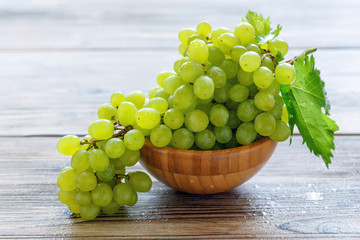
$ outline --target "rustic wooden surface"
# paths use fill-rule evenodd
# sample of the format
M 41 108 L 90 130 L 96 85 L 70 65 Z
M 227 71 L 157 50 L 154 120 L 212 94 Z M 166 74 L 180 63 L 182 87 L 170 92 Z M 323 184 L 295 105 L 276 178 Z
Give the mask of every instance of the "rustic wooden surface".
M 259 238 L 263 239 L 348 238 L 353 239 L 360 238 L 360 177 L 359 173 L 360 145 L 360 105 L 359 101 L 360 87 L 360 41 L 360 2 L 355 0 L 331 1 L 249 1 L 194 1 L 136 0 L 132 1 L 100 0 L 73 1 L 23 0 L 14 1 L 0 0 L 0 201 L 0 238 L 97 238 L 101 239 L 115 237 L 138 238 L 220 239 Z M 177 50 L 177 32 L 183 27 L 193 26 L 205 18 L 214 26 L 234 27 L 248 8 L 271 16 L 273 23 L 284 25 L 281 37 L 289 42 L 291 50 L 287 56 L 293 56 L 305 48 L 318 47 L 316 55 L 317 65 L 327 86 L 328 95 L 332 105 L 332 115 L 340 127 L 336 140 L 336 149 L 333 163 L 328 171 L 321 160 L 312 156 L 301 143 L 301 137 L 295 135 L 292 147 L 285 143 L 279 144 L 273 156 L 264 168 L 253 178 L 241 186 L 225 193 L 205 196 L 184 194 L 171 189 L 155 181 L 153 189 L 149 193 L 141 194 L 136 207 L 123 209 L 114 217 L 101 216 L 96 221 L 85 222 L 70 213 L 57 199 L 56 178 L 59 170 L 69 163 L 69 158 L 56 153 L 55 147 L 58 136 L 70 133 L 85 134 L 89 123 L 96 118 L 96 108 L 102 103 L 108 101 L 111 92 L 118 90 L 126 92 L 137 89 L 148 91 L 154 83 L 157 72 L 172 68 L 172 62 L 179 57 Z

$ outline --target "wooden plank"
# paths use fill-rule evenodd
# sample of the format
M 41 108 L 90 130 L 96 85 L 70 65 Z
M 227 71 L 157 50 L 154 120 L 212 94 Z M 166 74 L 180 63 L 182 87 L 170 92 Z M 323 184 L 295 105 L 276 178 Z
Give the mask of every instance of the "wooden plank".
M 88 124 L 97 118 L 96 112 L 98 106 L 107 101 L 113 91 L 120 90 L 126 93 L 137 89 L 147 92 L 155 83 L 156 76 L 160 71 L 172 69 L 172 64 L 180 56 L 176 51 L 108 52 L 59 53 L 3 53 L 0 62 L 2 69 L 0 73 L 1 84 L 0 93 L 0 135 L 16 135 L 86 133 Z M 358 81 L 360 60 L 359 59 L 360 50 L 319 50 L 316 54 L 317 66 L 321 71 L 322 78 L 326 81 L 326 87 L 332 107 L 332 116 L 340 126 L 340 133 L 360 133 L 360 125 L 356 123 L 360 118 L 358 97 L 360 89 L 360 82 Z M 300 51 L 291 50 L 288 55 L 293 56 L 297 55 Z M 343 56 L 347 57 L 348 61 L 339 61 Z
M 337 149 L 330 170 L 326 169 L 321 159 L 315 159 L 301 143 L 301 138 L 295 137 L 291 148 L 286 144 L 280 144 L 268 164 L 251 180 L 239 187 L 225 193 L 213 195 L 190 195 L 175 191 L 157 182 L 149 193 L 141 194 L 137 206 L 122 209 L 114 217 L 102 216 L 95 221 L 85 222 L 70 213 L 57 199 L 56 178 L 59 170 L 69 163 L 69 158 L 56 153 L 55 147 L 57 138 L 0 138 L 0 180 L 0 238 L 51 238 L 55 237 L 68 238 L 92 238 L 123 237 L 141 239 L 167 239 L 171 238 L 184 239 L 242 239 L 258 238 L 263 239 L 354 238 L 360 238 L 360 178 L 358 172 L 358 164 L 360 144 L 360 137 L 336 137 Z
M 224 26 L 232 28 L 239 23 L 248 8 L 262 13 L 266 16 L 270 16 L 274 24 L 280 24 L 284 27 L 281 37 L 287 40 L 292 47 L 310 47 L 337 48 L 360 47 L 358 40 L 360 36 L 360 3 L 354 0 L 332 1 L 323 0 L 319 1 L 306 0 L 297 2 L 283 0 L 275 1 L 270 4 L 266 0 L 256 1 L 238 1 L 226 0 L 222 1 L 210 0 L 205 3 L 188 0 L 178 1 L 139 0 L 127 1 L 108 0 L 68 1 L 58 0 L 54 1 L 40 0 L 14 1 L 0 0 L 0 50 L 30 49 L 96 49 L 100 48 L 135 49 L 148 49 L 167 48 L 176 49 L 179 43 L 177 36 L 180 29 L 186 27 L 192 27 L 200 21 L 206 19 L 215 27 Z

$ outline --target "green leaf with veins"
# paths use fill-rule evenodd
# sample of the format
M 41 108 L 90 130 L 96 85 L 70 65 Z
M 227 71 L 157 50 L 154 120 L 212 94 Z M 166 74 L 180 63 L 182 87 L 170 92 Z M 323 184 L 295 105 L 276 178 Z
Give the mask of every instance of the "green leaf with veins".
M 281 92 L 289 114 L 289 124 L 292 136 L 294 125 L 296 125 L 303 139 L 303 143 L 306 143 L 310 151 L 314 153 L 317 156 L 321 156 L 328 168 L 333 156 L 331 151 L 335 149 L 334 140 L 334 132 L 340 129 L 333 120 L 328 117 L 330 108 L 329 102 L 326 96 L 326 92 L 324 88 L 324 83 L 320 77 L 320 71 L 315 68 L 315 62 L 314 57 L 302 56 L 295 61 L 294 65 L 296 72 L 296 79 L 294 83 L 290 85 L 281 85 Z

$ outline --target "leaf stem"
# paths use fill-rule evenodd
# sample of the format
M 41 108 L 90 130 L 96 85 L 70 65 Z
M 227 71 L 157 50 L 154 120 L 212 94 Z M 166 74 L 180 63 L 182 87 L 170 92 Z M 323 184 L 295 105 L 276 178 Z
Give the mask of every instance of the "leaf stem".
M 292 64 L 299 58 L 303 56 L 308 55 L 315 52 L 318 49 L 316 48 L 309 48 L 311 49 L 304 50 L 300 55 L 296 56 L 292 59 L 285 61 L 288 63 Z

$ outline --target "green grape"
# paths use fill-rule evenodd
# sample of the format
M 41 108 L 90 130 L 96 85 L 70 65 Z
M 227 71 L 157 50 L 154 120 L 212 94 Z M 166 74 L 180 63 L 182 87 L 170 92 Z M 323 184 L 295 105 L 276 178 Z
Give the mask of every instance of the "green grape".
M 115 177 L 110 180 L 111 181 L 105 182 L 106 183 L 112 188 L 114 188 L 117 183 L 117 179 Z M 123 169 L 123 173 L 120 173 L 124 175 L 125 173 L 125 169 Z
M 97 206 L 91 203 L 92 204 L 87 205 L 82 207 L 80 213 L 81 218 L 85 220 L 92 220 L 96 218 L 100 212 L 100 207 Z
M 185 119 L 185 124 L 186 128 L 193 132 L 199 132 L 205 130 L 209 123 L 209 118 L 203 111 L 196 109 L 186 114 Z
M 231 140 L 224 144 L 224 146 L 226 149 L 238 147 L 239 145 L 239 144 L 236 138 L 236 134 L 232 134 L 232 136 Z
M 171 144 L 174 148 L 185 149 L 189 149 L 194 143 L 194 134 L 185 128 L 181 128 L 179 129 L 178 129 L 174 132 L 173 133 Z
M 171 95 L 168 100 L 168 109 L 176 107 L 175 106 L 173 102 L 173 95 Z
M 274 96 L 270 93 L 266 91 L 261 91 L 257 93 L 254 98 L 254 103 L 257 108 L 263 111 L 268 111 L 272 109 L 275 105 L 275 100 Z
M 195 101 L 188 107 L 184 109 L 182 109 L 178 107 L 175 107 L 179 110 L 185 115 L 189 112 L 195 109 L 197 105 L 197 101 L 198 102 L 196 98 Z
M 188 38 L 188 45 L 190 45 L 190 44 L 193 40 L 197 39 L 201 40 L 205 42 L 208 41 L 205 39 L 207 38 L 202 35 L 197 33 L 192 35 Z
M 76 178 L 77 186 L 81 191 L 85 191 L 86 192 L 91 191 L 96 188 L 97 183 L 97 179 L 93 172 L 87 171 L 80 173 Z
M 239 84 L 235 84 L 230 88 L 229 95 L 230 99 L 235 102 L 242 102 L 246 100 L 248 98 L 249 94 L 249 89 L 246 87 Z
M 188 39 L 190 36 L 196 33 L 196 30 L 192 28 L 185 28 L 181 30 L 180 31 L 178 36 L 180 41 L 185 45 L 187 45 Z
M 281 84 L 290 84 L 294 81 L 295 77 L 295 70 L 294 66 L 293 66 L 288 63 L 279 63 L 275 69 L 275 79 Z
M 238 45 L 234 46 L 230 51 L 230 54 L 231 58 L 234 62 L 239 63 L 240 58 L 244 53 L 248 51 L 248 49 L 240 45 Z
M 137 110 L 136 106 L 132 103 L 127 101 L 123 102 L 118 106 L 117 114 L 117 117 L 120 123 L 124 126 L 132 125 L 135 121 L 135 115 L 137 111 Z
M 229 110 L 237 110 L 239 103 L 240 102 L 234 102 L 233 100 L 229 99 L 225 104 L 226 108 Z
M 119 208 L 120 210 L 120 205 L 118 204 L 113 200 L 114 201 L 110 201 L 112 202 L 106 206 L 101 208 L 102 212 L 109 216 L 113 215 L 118 212 Z
M 272 134 L 275 130 L 276 125 L 276 121 L 274 117 L 271 114 L 267 113 L 261 113 L 255 118 L 254 125 L 255 129 L 260 135 L 264 136 L 268 136 Z
M 87 149 L 89 146 L 89 144 L 91 137 L 90 135 L 85 135 L 87 136 L 82 137 L 80 140 L 82 144 L 80 145 L 80 149 L 83 150 L 87 150 Z M 89 142 L 87 143 L 85 145 L 85 142 Z
M 73 213 L 78 214 L 79 214 L 81 210 L 82 206 L 78 205 L 80 204 L 74 203 L 70 205 L 68 205 L 69 210 Z
M 255 84 L 254 83 L 252 84 L 249 86 L 248 85 L 249 93 L 250 98 L 254 98 L 255 96 L 259 91 L 259 90 Z
M 223 87 L 219 88 L 216 88 L 214 92 L 214 100 L 218 103 L 224 103 L 229 100 L 230 96 L 229 97 L 229 93 L 231 86 L 229 83 L 226 83 Z
M 237 115 L 240 120 L 244 122 L 249 122 L 254 120 L 256 116 L 260 113 L 260 110 L 256 108 L 255 103 L 254 105 L 254 100 L 250 99 L 247 100 L 239 104 L 237 111 Z
M 145 129 L 151 129 L 155 127 L 155 126 L 159 124 L 161 119 L 160 114 L 156 109 L 150 108 L 143 108 L 136 112 L 135 118 L 138 126 Z
M 248 50 L 249 51 L 253 51 L 259 54 L 260 56 L 261 52 L 261 49 L 255 44 L 250 44 L 252 43 L 248 44 L 245 46 Z
M 223 27 L 219 27 L 212 31 L 210 38 L 213 44 L 217 47 L 218 47 L 218 42 L 217 40 L 220 35 L 224 33 L 228 33 L 232 32 L 228 29 Z
M 89 135 L 94 138 L 98 140 L 104 140 L 112 137 L 114 133 L 114 126 L 112 122 L 108 120 L 104 119 L 100 119 L 91 123 L 88 128 Z
M 172 75 L 165 79 L 165 80 L 163 84 L 163 88 L 168 94 L 172 95 L 178 87 L 179 87 L 184 83 L 181 78 L 177 75 Z
M 105 153 L 109 156 L 107 157 L 113 158 L 117 158 L 121 156 L 125 151 L 125 145 L 123 141 L 121 139 L 117 138 L 113 138 L 106 142 L 105 147 Z
M 58 193 L 58 197 L 61 202 L 66 205 L 70 205 L 75 203 L 75 197 L 78 192 L 78 190 L 76 189 L 72 191 L 65 191 L 61 189 L 60 189 Z
M 236 77 L 238 72 L 239 66 L 240 65 L 230 59 L 225 59 L 221 65 L 220 66 L 224 71 L 228 79 L 230 79 Z
M 223 87 L 226 83 L 226 79 L 227 79 L 225 72 L 220 68 L 215 66 L 211 66 L 213 67 L 209 68 L 206 74 L 209 77 L 213 80 L 215 87 L 215 88 L 219 88 Z
M 223 33 L 218 37 L 217 42 L 219 44 L 217 44 L 221 51 L 228 55 L 230 55 L 230 52 L 233 47 L 237 45 L 240 45 L 240 41 L 239 38 L 232 33 Z
M 150 139 L 153 145 L 157 147 L 164 147 L 168 145 L 171 141 L 172 137 L 172 132 L 170 128 L 165 125 L 160 124 L 151 130 L 150 137 Z
M 175 62 L 173 67 L 176 73 L 178 74 L 180 73 L 179 69 L 180 70 L 181 65 L 188 61 L 189 61 L 189 57 L 183 57 L 179 59 L 175 61 Z M 166 78 L 162 81 L 164 82 L 164 81 Z
M 149 136 L 150 134 L 151 129 L 147 129 L 141 128 L 141 127 L 137 125 L 136 120 L 133 125 L 133 129 L 136 129 L 142 132 L 144 136 Z M 161 99 L 165 100 L 163 98 L 155 97 Z
M 133 206 L 137 203 L 138 199 L 138 195 L 136 191 L 133 190 L 132 200 L 128 203 L 125 205 L 129 206 Z
M 149 91 L 149 99 L 150 99 L 154 98 L 155 92 L 159 90 L 159 89 L 162 87 L 158 86 L 153 88 Z
M 279 94 L 280 92 L 280 84 L 276 81 L 272 81 L 272 83 L 268 88 L 262 89 L 258 89 L 261 91 L 266 91 L 270 93 L 275 96 Z
M 99 119 L 106 119 L 111 121 L 114 122 L 116 121 L 117 111 L 117 109 L 110 104 L 108 103 L 103 103 L 98 109 L 98 115 Z
M 78 191 L 75 196 L 75 202 L 80 205 L 83 206 L 89 205 L 91 202 L 91 193 L 87 191 Z
M 211 28 L 210 24 L 206 21 L 202 21 L 204 22 L 200 22 L 197 26 L 196 30 L 198 31 L 196 32 L 206 37 L 208 37 L 209 36 L 211 32 Z
M 268 45 L 268 49 L 273 56 L 276 56 L 278 51 L 279 51 L 284 57 L 288 51 L 288 44 L 283 40 L 279 39 L 275 39 L 271 41 L 270 41 Z
M 181 66 L 179 70 L 179 74 L 182 79 L 186 82 L 193 82 L 199 77 L 205 74 L 202 66 L 200 63 L 193 61 L 188 61 L 184 63 Z
M 103 171 L 107 169 L 109 165 L 109 159 L 105 152 L 103 150 L 99 149 L 94 149 L 90 152 L 89 153 L 89 160 L 90 166 L 93 170 L 98 171 Z
M 211 150 L 220 150 L 224 149 L 224 145 L 220 143 L 216 142 L 214 146 Z
M 174 94 L 173 101 L 174 105 L 178 108 L 183 109 L 189 108 L 195 101 L 196 103 L 196 96 L 193 91 L 193 87 L 189 84 L 184 84 L 176 90 Z
M 207 150 L 211 149 L 215 145 L 216 139 L 214 133 L 208 129 L 206 129 L 202 131 L 195 134 L 195 142 L 196 146 L 203 150 Z
M 100 207 L 104 207 L 111 203 L 111 202 L 113 198 L 113 193 L 112 189 L 108 184 L 104 183 L 98 183 L 96 187 L 91 193 L 91 195 L 92 203 Z
M 125 205 L 131 202 L 133 196 L 133 191 L 130 185 L 126 183 L 119 183 L 114 187 L 113 192 L 113 198 L 116 203 L 120 205 Z
M 71 161 L 71 167 L 78 173 L 80 173 L 87 170 L 90 167 L 89 162 L 89 152 L 85 150 L 79 150 L 72 156 Z
M 221 105 L 222 104 L 217 104 L 212 107 L 210 111 L 210 121 L 214 126 L 218 127 L 222 127 L 226 125 L 229 119 L 229 113 L 225 106 Z
M 288 123 L 289 121 L 288 111 L 286 107 L 287 106 L 283 106 L 282 108 L 282 112 L 281 119 L 284 123 Z
M 260 65 L 266 67 L 272 71 L 274 71 L 274 63 L 272 59 L 270 57 L 267 56 L 263 57 L 262 64 Z
M 241 23 L 235 27 L 234 32 L 234 33 L 240 40 L 242 44 L 243 45 L 247 45 L 245 44 L 251 43 L 255 41 L 255 31 L 254 27 L 250 24 L 246 22 L 243 22 Z
M 184 121 L 184 114 L 180 111 L 178 109 L 172 108 L 165 112 L 164 117 L 163 119 L 166 126 L 172 129 L 177 129 L 181 127 L 183 125 Z
M 227 123 L 227 127 L 228 126 L 232 129 L 237 129 L 241 122 L 238 118 L 237 116 L 237 112 L 234 110 L 229 110 L 229 118 Z
M 253 122 L 246 122 L 241 124 L 240 125 L 237 129 L 236 134 L 236 136 L 237 142 L 242 145 L 246 145 L 251 143 L 256 139 L 257 135 L 257 133 L 254 127 L 254 126 Z
M 270 110 L 267 112 L 270 114 L 276 119 L 280 119 L 282 114 L 282 111 L 283 103 L 282 99 L 279 95 L 275 97 L 275 103 L 274 107 Z
M 120 103 L 124 102 L 126 98 L 125 99 L 125 95 L 122 92 L 118 91 L 115 92 L 111 95 L 110 102 L 112 106 L 116 108 L 118 107 Z
M 96 175 L 101 182 L 109 182 L 114 178 L 115 174 L 115 168 L 112 162 L 110 162 L 109 166 L 106 170 L 102 171 L 98 171 L 97 170 Z
M 260 89 L 265 89 L 270 87 L 273 81 L 274 76 L 272 71 L 265 67 L 259 67 L 253 74 L 253 80 L 256 86 Z
M 238 81 L 241 85 L 245 86 L 249 86 L 253 84 L 253 72 L 246 72 L 240 68 L 239 69 L 237 76 Z
M 206 63 L 208 59 L 209 53 L 207 45 L 205 41 L 198 39 L 194 39 L 196 40 L 191 41 L 188 48 L 187 54 L 190 60 L 195 61 L 202 64 Z
M 151 189 L 152 185 L 152 181 L 150 177 L 145 173 L 140 171 L 136 171 L 129 174 L 129 179 L 128 181 L 130 186 L 137 192 L 147 192 Z
M 125 165 L 123 165 L 120 159 L 121 158 L 118 158 L 114 159 L 110 159 L 111 164 L 115 167 L 115 173 L 117 170 L 121 170 L 125 168 Z M 125 157 L 123 156 L 127 153 L 125 152 L 122 156 L 123 159 Z
M 164 99 L 162 98 L 156 97 L 148 101 L 148 107 L 153 108 L 159 112 L 161 114 L 165 113 L 167 111 L 168 107 L 168 102 Z
M 59 174 L 57 180 L 57 184 L 60 189 L 66 191 L 72 191 L 76 189 L 76 178 L 77 174 L 76 174 L 75 170 L 71 169 L 64 171 Z
M 140 158 L 140 151 L 138 150 L 130 150 L 128 148 L 125 152 L 119 159 L 122 165 L 128 167 L 134 166 L 137 163 Z M 118 168 L 116 169 L 121 169 L 119 168 Z
M 141 131 L 134 129 L 132 129 L 125 134 L 124 139 L 125 145 L 127 149 L 135 151 L 136 150 L 138 150 L 142 148 L 145 142 L 145 138 Z
M 138 90 L 137 90 L 129 93 L 126 97 L 126 101 L 132 102 L 138 109 L 142 108 L 145 102 L 145 97 L 144 93 Z
M 60 172 L 60 174 L 64 172 L 70 170 L 74 170 L 70 167 L 72 166 L 67 166 L 63 168 Z
M 158 89 L 155 93 L 154 96 L 155 97 L 160 97 L 166 100 L 168 100 L 170 96 L 163 88 Z
M 217 142 L 222 143 L 226 143 L 230 141 L 232 137 L 232 131 L 230 127 L 228 126 L 224 126 L 222 127 L 216 127 L 214 128 L 214 132 L 216 139 Z
M 215 87 L 213 80 L 210 77 L 206 76 L 201 76 L 195 80 L 193 88 L 196 96 L 201 99 L 207 99 L 211 98 L 214 93 Z
M 176 74 L 170 71 L 162 71 L 164 72 L 160 72 L 157 76 L 157 82 L 160 87 L 163 87 L 163 84 L 166 78 L 168 78 L 168 77 L 173 75 Z
M 223 52 L 213 44 L 208 44 L 208 49 L 209 53 L 208 60 L 211 64 L 215 66 L 219 66 L 225 59 L 225 56 Z
M 81 148 L 80 141 L 79 137 L 78 137 L 74 135 L 66 135 L 59 140 L 57 144 L 57 148 L 58 152 L 64 155 L 72 155 Z
M 198 109 L 202 111 L 208 115 L 208 116 L 210 115 L 210 111 L 211 109 L 214 105 L 214 104 L 210 102 L 210 103 L 201 104 L 199 103 L 196 107 L 196 109 Z
M 274 131 L 269 137 L 273 140 L 279 142 L 285 141 L 290 135 L 290 129 L 288 125 L 280 120 L 276 120 L 276 126 Z
M 187 50 L 187 46 L 185 44 L 181 43 L 178 48 L 179 53 L 183 56 L 185 55 L 185 51 Z
M 242 69 L 246 72 L 253 72 L 260 66 L 261 62 L 261 58 L 258 53 L 257 53 L 253 51 L 249 51 L 245 53 L 240 57 L 240 61 L 239 62 Z

